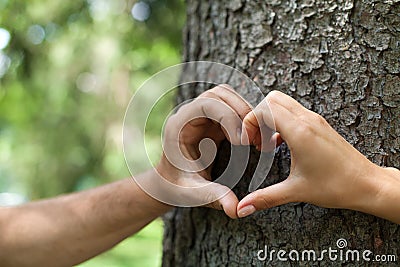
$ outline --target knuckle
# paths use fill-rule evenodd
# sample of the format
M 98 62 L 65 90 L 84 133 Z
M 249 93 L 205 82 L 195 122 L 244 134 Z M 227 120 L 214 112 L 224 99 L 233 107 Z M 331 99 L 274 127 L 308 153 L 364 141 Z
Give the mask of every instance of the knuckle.
M 308 110 L 301 115 L 300 114 L 299 121 L 300 121 L 299 128 L 302 128 L 302 132 L 309 133 L 316 133 L 321 127 L 325 127 L 329 126 L 328 122 L 320 115 L 310 110 Z
M 220 84 L 217 86 L 213 88 L 217 89 L 221 91 L 222 90 L 233 90 L 231 91 L 235 90 L 228 84 Z
M 282 94 L 280 91 L 274 90 L 270 92 L 269 92 L 265 99 L 269 101 L 270 102 L 279 102 L 277 101 L 281 98 Z
M 219 95 L 223 89 L 218 86 L 215 86 L 217 87 L 213 87 L 212 89 L 207 90 L 207 92 L 217 95 Z
M 176 113 L 172 115 L 168 118 L 167 119 L 165 122 L 164 127 L 167 129 L 171 127 L 172 125 L 176 124 L 178 113 Z
M 210 205 L 211 207 L 215 208 L 216 204 L 217 204 L 216 201 L 215 195 L 211 192 L 208 192 L 204 195 L 203 200 L 206 205 Z
M 213 99 L 211 98 L 213 97 L 206 97 L 208 98 L 197 99 L 197 101 L 196 102 L 202 106 L 209 106 L 211 104 L 217 102 Z
M 178 106 L 177 112 L 173 115 L 179 114 L 180 116 L 180 114 L 188 112 L 195 104 L 196 106 L 196 99 L 193 100 L 193 101 L 186 103 L 180 106 Z
M 209 94 L 204 93 L 197 98 L 192 101 L 188 107 L 188 109 L 190 108 L 193 109 L 198 110 L 199 108 L 203 108 L 208 106 L 211 101 L 209 95 Z M 190 110 L 182 110 L 187 112 Z
M 217 107 L 215 105 L 216 101 L 211 100 L 213 99 L 207 98 L 205 99 L 203 99 L 200 103 L 200 107 L 204 116 L 208 117 L 212 116 L 215 112 L 214 112 Z
M 209 90 L 208 91 L 213 93 L 217 95 L 220 95 L 224 93 L 224 91 L 228 90 L 232 90 L 233 92 L 233 88 L 230 85 L 226 84 L 220 84 L 216 86 Z
M 221 120 L 225 121 L 223 122 L 236 123 L 240 123 L 240 119 L 237 114 L 232 111 L 228 109 L 224 110 L 221 110 L 220 117 L 221 115 Z
M 211 90 L 208 90 L 199 95 L 200 96 L 196 99 L 201 98 L 210 98 L 215 96 L 215 95 L 212 90 L 214 89 L 209 89 Z
M 223 89 L 228 90 L 234 91 L 232 87 L 233 86 L 228 85 L 230 84 L 224 83 L 217 86 L 218 87 L 219 87 Z
M 314 113 L 314 120 L 318 125 L 325 126 L 328 124 L 324 117 L 323 117 L 320 115 L 316 113 Z
M 294 132 L 296 137 L 303 139 L 304 138 L 308 138 L 312 136 L 314 132 L 313 126 L 307 121 L 300 120 L 300 122 L 296 127 L 295 131 Z
M 263 208 L 271 208 L 276 206 L 279 205 L 279 204 L 277 200 L 271 196 L 267 195 L 262 195 L 261 197 L 260 195 L 261 206 L 262 204 Z

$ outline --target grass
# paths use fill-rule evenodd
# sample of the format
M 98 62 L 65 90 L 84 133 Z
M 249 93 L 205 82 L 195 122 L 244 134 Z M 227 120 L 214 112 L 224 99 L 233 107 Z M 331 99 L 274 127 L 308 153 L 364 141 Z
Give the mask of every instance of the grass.
M 158 219 L 153 222 L 141 230 L 140 232 L 133 236 L 126 239 L 112 249 L 88 261 L 77 266 L 82 267 L 97 267 L 101 266 L 114 267 L 121 267 L 130 266 L 128 267 L 145 266 L 152 267 L 157 266 L 161 266 L 162 248 L 162 242 L 163 224 L 161 219 Z

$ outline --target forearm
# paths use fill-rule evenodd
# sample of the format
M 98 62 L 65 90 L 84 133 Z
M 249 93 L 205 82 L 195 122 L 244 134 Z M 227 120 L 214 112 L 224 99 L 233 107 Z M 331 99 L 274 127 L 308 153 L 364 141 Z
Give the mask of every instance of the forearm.
M 110 248 L 125 238 L 138 231 L 151 221 L 167 211 L 169 207 L 153 199 L 143 192 L 131 178 L 83 192 L 62 196 L 52 199 L 35 202 L 12 208 L 4 208 L 0 210 L 0 232 L 1 236 L 0 245 L 0 262 L 5 263 L 10 266 L 71 266 L 94 256 Z M 140 175 L 146 178 L 154 175 L 153 170 Z
M 394 222 L 400 224 L 400 171 L 393 168 L 383 168 L 379 167 L 374 170 L 376 171 L 371 171 L 371 175 L 369 180 L 372 190 L 366 190 L 364 196 L 363 203 L 360 203 L 359 207 L 354 208 L 357 210 L 377 216 Z M 375 192 L 372 194 L 369 192 Z

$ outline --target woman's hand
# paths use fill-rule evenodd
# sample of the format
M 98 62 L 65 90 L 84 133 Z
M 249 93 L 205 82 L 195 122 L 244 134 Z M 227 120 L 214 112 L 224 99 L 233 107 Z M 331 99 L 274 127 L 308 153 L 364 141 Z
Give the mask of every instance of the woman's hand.
M 287 144 L 291 152 L 291 168 L 289 176 L 284 181 L 256 191 L 243 198 L 238 205 L 238 213 L 239 217 L 247 216 L 255 211 L 269 208 L 291 202 L 305 202 L 324 207 L 350 209 L 362 211 L 400 222 L 400 178 L 397 170 L 390 170 L 379 167 L 371 162 L 352 146 L 331 127 L 323 117 L 305 108 L 292 98 L 278 91 L 273 91 L 251 112 L 244 118 L 243 128 L 247 133 L 248 139 L 243 141 L 260 146 L 258 134 L 260 127 L 267 126 L 279 132 L 279 139 L 282 138 Z M 397 209 L 385 210 L 384 204 L 397 206 Z M 391 191 L 391 187 L 397 188 L 397 192 Z M 396 205 L 389 202 L 397 200 Z M 397 215 L 391 214 L 397 211 Z

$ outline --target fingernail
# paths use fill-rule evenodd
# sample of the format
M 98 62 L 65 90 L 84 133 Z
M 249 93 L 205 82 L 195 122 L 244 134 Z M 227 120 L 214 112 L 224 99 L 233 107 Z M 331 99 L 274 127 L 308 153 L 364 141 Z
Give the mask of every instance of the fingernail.
M 246 206 L 242 208 L 238 211 L 238 216 L 242 218 L 243 217 L 249 216 L 249 215 L 253 214 L 256 210 L 254 206 L 253 205 L 249 205 L 247 206 Z

